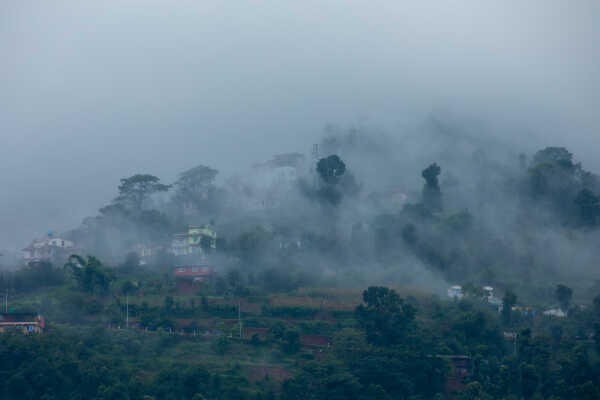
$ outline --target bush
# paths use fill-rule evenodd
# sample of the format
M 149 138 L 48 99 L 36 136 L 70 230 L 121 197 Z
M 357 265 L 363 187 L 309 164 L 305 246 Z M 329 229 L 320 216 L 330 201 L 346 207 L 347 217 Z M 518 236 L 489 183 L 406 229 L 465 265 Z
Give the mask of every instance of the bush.
M 227 353 L 230 349 L 231 345 L 229 339 L 225 336 L 220 336 L 217 340 L 213 342 L 212 347 L 215 352 L 219 355 L 223 355 Z

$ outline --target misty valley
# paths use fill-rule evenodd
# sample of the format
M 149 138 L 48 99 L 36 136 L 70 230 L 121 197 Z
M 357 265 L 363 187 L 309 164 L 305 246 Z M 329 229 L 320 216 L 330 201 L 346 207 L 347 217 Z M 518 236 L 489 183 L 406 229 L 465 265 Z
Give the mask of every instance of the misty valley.
M 361 125 L 349 128 L 328 125 L 320 141 L 289 153 L 281 153 L 228 176 L 199 161 L 170 182 L 160 180 L 160 165 L 114 182 L 114 199 L 72 229 L 36 237 L 19 252 L 5 252 L 0 259 L 0 288 L 3 299 L 0 327 L 0 397 L 4 399 L 253 399 L 359 399 L 599 399 L 600 389 L 600 176 L 586 169 L 566 147 L 549 146 L 531 150 L 475 134 L 471 125 L 432 117 L 417 131 L 396 138 Z

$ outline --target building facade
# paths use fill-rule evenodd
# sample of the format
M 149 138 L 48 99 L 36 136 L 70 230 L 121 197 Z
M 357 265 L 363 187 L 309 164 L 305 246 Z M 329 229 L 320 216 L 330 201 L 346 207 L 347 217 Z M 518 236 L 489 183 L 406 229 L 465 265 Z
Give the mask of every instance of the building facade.
M 44 317 L 38 314 L 32 313 L 0 313 L 0 332 L 15 331 L 27 334 L 32 333 L 41 333 L 45 327 Z

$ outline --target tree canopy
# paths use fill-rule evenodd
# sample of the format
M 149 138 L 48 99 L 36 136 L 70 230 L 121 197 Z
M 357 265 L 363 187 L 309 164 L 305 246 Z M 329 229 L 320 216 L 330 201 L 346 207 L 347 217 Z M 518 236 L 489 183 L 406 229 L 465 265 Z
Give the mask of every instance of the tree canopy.
M 169 191 L 170 185 L 161 184 L 159 178 L 153 175 L 147 174 L 134 174 L 136 175 L 121 179 L 118 189 L 119 194 L 115 201 L 129 205 L 135 210 L 141 210 L 144 202 L 152 194 Z
M 324 158 L 320 159 L 317 164 L 317 171 L 319 175 L 324 182 L 328 184 L 334 184 L 338 183 L 340 179 L 344 174 L 346 170 L 346 166 L 339 156 L 334 154 Z

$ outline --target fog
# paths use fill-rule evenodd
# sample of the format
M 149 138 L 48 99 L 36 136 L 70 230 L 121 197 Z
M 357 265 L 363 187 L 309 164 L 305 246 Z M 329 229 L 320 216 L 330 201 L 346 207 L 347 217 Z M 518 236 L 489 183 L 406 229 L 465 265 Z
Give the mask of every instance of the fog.
M 309 152 L 311 144 L 319 141 L 328 122 L 346 127 L 361 126 L 398 138 L 407 133 L 420 134 L 423 122 L 433 115 L 460 121 L 472 121 L 478 127 L 470 135 L 485 135 L 506 146 L 530 154 L 542 146 L 566 146 L 589 171 L 600 172 L 600 162 L 594 153 L 600 141 L 598 111 L 600 104 L 600 5 L 593 1 L 495 1 L 422 1 L 417 3 L 341 1 L 319 2 L 235 1 L 220 4 L 194 1 L 108 1 L 98 2 L 58 1 L 22 1 L 0 4 L 0 188 L 0 249 L 18 249 L 49 230 L 69 230 L 114 198 L 119 179 L 139 172 L 157 174 L 164 182 L 172 182 L 180 171 L 201 163 L 219 169 L 221 179 L 281 152 Z M 427 148 L 427 138 L 417 144 Z

